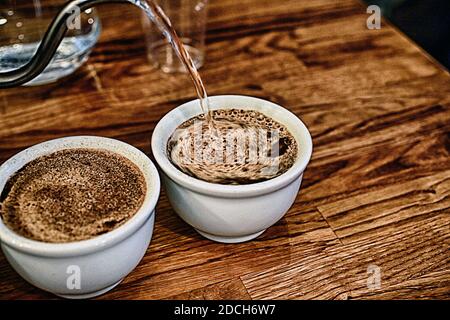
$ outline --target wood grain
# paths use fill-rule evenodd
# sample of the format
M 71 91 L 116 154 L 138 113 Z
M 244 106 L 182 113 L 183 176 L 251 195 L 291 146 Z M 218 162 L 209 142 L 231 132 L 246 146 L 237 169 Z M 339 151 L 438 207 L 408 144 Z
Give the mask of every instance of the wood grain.
M 395 228 L 389 227 L 382 228 L 369 237 L 348 244 L 330 245 L 318 254 L 305 255 L 295 247 L 291 249 L 292 260 L 289 265 L 243 276 L 243 281 L 250 295 L 256 299 L 296 298 L 301 299 L 360 299 L 381 298 L 385 299 L 426 298 L 448 298 L 448 289 L 450 273 L 448 266 L 450 262 L 448 251 L 450 242 L 448 235 L 450 224 L 447 213 L 439 212 L 423 217 L 414 217 L 407 222 L 396 223 Z M 368 288 L 367 283 L 369 266 L 376 266 L 380 268 L 381 280 L 380 288 Z
M 236 277 L 236 279 L 227 280 L 219 283 L 207 286 L 202 288 L 178 295 L 172 296 L 167 299 L 182 300 L 241 300 L 239 299 L 249 300 L 251 298 L 247 292 L 245 287 L 240 279 Z
M 176 216 L 163 191 L 158 204 L 154 237 L 141 263 L 118 287 L 100 298 L 107 299 L 448 299 L 450 290 L 450 195 L 450 74 L 410 40 L 384 21 L 380 30 L 367 30 L 365 7 L 354 0 L 273 1 L 269 0 L 212 0 L 210 4 L 207 38 L 207 62 L 200 71 L 210 94 L 241 94 L 261 97 L 281 104 L 299 116 L 312 132 L 314 146 L 313 158 L 305 173 L 301 192 L 286 216 L 255 241 L 234 245 L 213 243 L 203 238 Z M 100 8 L 104 29 L 100 40 L 87 63 L 73 75 L 51 85 L 0 91 L 0 164 L 19 151 L 38 142 L 69 135 L 88 134 L 117 138 L 138 147 L 151 157 L 150 139 L 153 128 L 163 115 L 178 105 L 196 97 L 187 75 L 165 75 L 147 63 L 139 11 L 131 6 L 117 5 Z M 46 299 L 54 297 L 29 285 L 12 270 L 4 256 L 0 254 L 0 299 Z M 367 284 L 369 266 L 380 267 L 381 288 L 370 289 Z

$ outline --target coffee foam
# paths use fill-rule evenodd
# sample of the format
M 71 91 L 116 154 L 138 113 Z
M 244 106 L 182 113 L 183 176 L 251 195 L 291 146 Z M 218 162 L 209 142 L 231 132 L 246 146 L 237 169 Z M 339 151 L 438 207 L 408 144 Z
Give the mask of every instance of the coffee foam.
M 171 137 L 168 144 L 168 155 L 172 163 L 182 171 L 196 178 L 217 184 L 246 184 L 258 182 L 270 179 L 280 175 L 288 170 L 293 164 L 297 157 L 297 143 L 287 128 L 274 120 L 257 111 L 237 109 L 220 109 L 212 112 L 213 121 L 206 121 L 202 115 L 184 122 Z
M 142 205 L 146 190 L 145 180 L 141 171 L 132 162 L 120 155 L 108 151 L 87 149 L 67 149 L 43 156 L 27 164 L 8 181 L 1 198 L 0 214 L 6 226 L 25 237 L 40 241 L 58 243 L 85 240 L 107 232 L 116 228 L 124 223 L 134 215 Z

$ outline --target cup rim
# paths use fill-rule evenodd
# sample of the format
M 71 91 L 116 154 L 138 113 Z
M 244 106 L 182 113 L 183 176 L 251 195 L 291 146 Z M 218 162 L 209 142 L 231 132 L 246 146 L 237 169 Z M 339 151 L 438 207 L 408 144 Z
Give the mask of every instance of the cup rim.
M 202 113 L 198 99 L 192 100 L 181 105 L 168 112 L 157 124 L 153 132 L 151 144 L 153 155 L 161 170 L 172 180 L 180 185 L 198 193 L 226 198 L 239 198 L 256 196 L 272 192 L 281 188 L 289 184 L 300 176 L 304 171 L 309 162 L 312 155 L 313 145 L 310 133 L 306 126 L 294 113 L 279 105 L 264 99 L 242 95 L 219 95 L 208 97 L 213 110 L 227 108 L 222 106 L 218 107 L 215 103 L 220 101 L 229 100 L 239 103 L 242 108 L 246 103 L 251 104 L 257 103 L 271 108 L 279 114 L 284 117 L 285 121 L 277 119 L 276 120 L 284 125 L 288 122 L 293 126 L 294 124 L 301 134 L 296 135 L 291 131 L 298 143 L 300 139 L 303 147 L 299 152 L 297 159 L 291 168 L 279 176 L 265 181 L 250 184 L 240 185 L 228 185 L 212 183 L 192 177 L 183 172 L 174 166 L 167 156 L 166 149 L 160 147 L 161 143 L 166 147 L 168 139 L 162 138 L 169 124 L 173 122 L 177 123 L 176 128 L 185 121 Z M 195 114 L 188 117 L 185 116 L 192 113 L 192 109 L 196 110 Z M 233 107 L 233 102 L 227 105 Z
M 29 239 L 15 232 L 6 226 L 0 217 L 0 240 L 3 244 L 14 248 L 20 251 L 39 256 L 57 257 L 80 256 L 108 248 L 132 235 L 153 215 L 160 192 L 160 181 L 157 169 L 152 162 L 143 152 L 131 145 L 115 139 L 96 136 L 71 136 L 50 140 L 34 145 L 18 153 L 10 158 L 0 166 L 0 194 L 8 179 L 19 169 L 31 161 L 41 156 L 65 149 L 80 148 L 107 150 L 121 155 L 125 157 L 139 168 L 144 176 L 147 190 L 143 203 L 137 212 L 124 224 L 104 234 L 85 240 L 62 243 L 51 243 Z M 131 160 L 130 155 L 134 157 L 140 161 Z M 11 167 L 18 167 L 12 171 Z

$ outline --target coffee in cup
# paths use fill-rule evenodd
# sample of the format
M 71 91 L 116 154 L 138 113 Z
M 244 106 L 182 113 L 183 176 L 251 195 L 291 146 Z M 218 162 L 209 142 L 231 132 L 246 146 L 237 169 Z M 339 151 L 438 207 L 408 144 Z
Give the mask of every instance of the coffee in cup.
M 297 159 L 298 146 L 296 141 L 286 127 L 262 113 L 257 111 L 234 108 L 234 109 L 213 110 L 209 121 L 205 119 L 203 114 L 188 120 L 179 126 L 169 139 L 167 150 L 170 161 L 183 172 L 191 176 L 211 183 L 240 185 L 265 181 L 276 177 L 287 171 Z
M 0 197 L 0 215 L 6 226 L 24 237 L 39 241 L 54 243 L 72 242 L 89 239 L 108 232 L 126 223 L 139 209 L 143 203 L 146 192 L 146 186 L 144 176 L 138 167 L 125 157 L 110 151 L 95 149 L 76 148 L 63 150 L 42 156 L 30 162 L 12 176 L 8 181 Z

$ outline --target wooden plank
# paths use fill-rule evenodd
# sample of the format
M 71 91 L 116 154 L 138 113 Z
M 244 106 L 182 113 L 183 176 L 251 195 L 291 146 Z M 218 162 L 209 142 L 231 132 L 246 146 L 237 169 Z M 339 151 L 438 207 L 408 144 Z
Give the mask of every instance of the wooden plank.
M 250 298 L 242 282 L 239 278 L 225 281 L 219 283 L 210 285 L 206 287 L 198 289 L 170 297 L 167 299 L 174 300 L 249 300 Z
M 450 263 L 448 252 L 450 241 L 448 230 L 450 224 L 448 214 L 437 213 L 424 217 L 417 217 L 402 225 L 384 229 L 372 237 L 347 244 L 337 244 L 328 247 L 319 254 L 315 253 L 310 255 L 296 254 L 296 248 L 293 248 L 292 260 L 288 266 L 245 275 L 241 278 L 252 299 L 275 299 L 279 298 L 298 299 L 353 299 L 382 298 L 386 299 L 401 298 L 448 297 L 448 278 Z M 368 271 L 374 266 L 380 269 L 380 287 L 368 286 L 368 279 L 373 273 Z
M 353 0 L 273 1 L 269 0 L 211 1 L 208 23 L 206 63 L 200 72 L 210 94 L 243 94 L 265 98 L 283 105 L 301 118 L 312 133 L 314 144 L 313 158 L 305 173 L 301 192 L 286 217 L 255 241 L 237 245 L 222 245 L 203 239 L 175 215 L 163 191 L 158 203 L 154 237 L 142 262 L 117 288 L 101 298 L 108 299 L 189 299 L 204 298 L 301 299 L 448 298 L 449 253 L 450 97 L 450 75 L 397 30 L 383 22 L 381 30 L 366 30 L 366 7 Z M 127 5 L 101 7 L 103 33 L 88 62 L 76 73 L 54 84 L 36 87 L 24 87 L 0 91 L 0 164 L 18 151 L 39 142 L 69 135 L 89 134 L 117 138 L 138 147 L 151 157 L 150 138 L 153 128 L 162 116 L 175 107 L 196 97 L 187 75 L 167 75 L 151 67 L 147 61 L 139 10 Z M 54 297 L 29 285 L 17 275 L 0 254 L 0 299 Z M 381 289 L 369 290 L 367 286 L 367 268 L 371 263 L 381 268 Z
M 406 280 L 400 284 L 395 284 L 387 287 L 382 290 L 378 290 L 370 292 L 365 292 L 361 293 L 357 292 L 352 292 L 352 299 L 371 299 L 384 300 L 393 299 L 426 300 L 437 299 L 442 300 L 450 298 L 449 290 L 450 286 L 450 272 L 447 268 L 447 270 L 429 273 L 419 278 L 415 278 L 410 280 Z

